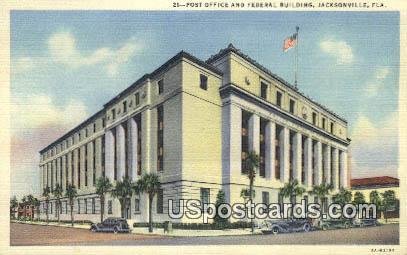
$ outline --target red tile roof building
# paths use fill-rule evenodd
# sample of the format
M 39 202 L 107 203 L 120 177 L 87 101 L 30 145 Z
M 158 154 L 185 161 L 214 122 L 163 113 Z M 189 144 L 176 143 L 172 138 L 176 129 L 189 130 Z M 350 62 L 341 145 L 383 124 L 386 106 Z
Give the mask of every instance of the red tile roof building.
M 388 187 L 398 187 L 399 185 L 399 179 L 397 178 L 392 177 L 388 176 L 381 176 L 379 177 L 373 177 L 356 179 L 352 179 L 351 181 L 351 185 L 352 189 L 375 188 Z

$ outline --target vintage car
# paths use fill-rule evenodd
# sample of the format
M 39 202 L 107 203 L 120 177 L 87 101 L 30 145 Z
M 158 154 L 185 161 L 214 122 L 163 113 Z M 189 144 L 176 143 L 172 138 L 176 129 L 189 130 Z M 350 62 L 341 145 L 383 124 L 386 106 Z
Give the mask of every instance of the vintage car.
M 354 226 L 362 227 L 369 226 L 377 226 L 378 224 L 377 219 L 373 218 L 362 218 L 364 219 L 355 218 L 352 223 L 353 223 Z
M 298 232 L 303 231 L 308 232 L 312 230 L 312 228 L 311 221 L 307 219 L 288 219 L 286 220 L 266 220 L 261 224 L 260 228 L 262 233 L 265 234 L 273 234 L 293 232 Z
M 320 221 L 319 226 L 320 229 L 325 230 L 331 229 L 344 228 L 346 229 L 351 227 L 353 224 L 352 225 L 352 220 L 343 218 L 338 218 L 340 219 L 324 219 Z
M 124 232 L 128 233 L 132 231 L 131 230 L 125 218 L 117 218 L 111 217 L 106 219 L 103 222 L 91 225 L 90 230 L 93 232 L 111 232 L 115 233 Z

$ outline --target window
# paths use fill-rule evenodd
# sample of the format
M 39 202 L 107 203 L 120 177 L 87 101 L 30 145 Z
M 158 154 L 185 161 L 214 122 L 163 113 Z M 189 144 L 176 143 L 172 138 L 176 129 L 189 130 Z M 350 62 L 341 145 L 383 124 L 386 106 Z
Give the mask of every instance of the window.
M 114 154 L 113 166 L 114 170 L 114 180 L 117 180 L 117 156 L 118 148 L 117 143 L 116 128 L 114 128 L 113 130 L 112 128 L 112 133 L 114 140 L 113 144 L 114 146 L 113 150 Z
M 127 111 L 127 101 L 124 101 L 123 104 L 123 113 L 126 113 Z
M 266 99 L 267 99 L 267 93 L 268 85 L 262 82 L 261 83 L 261 98 Z
M 159 189 L 158 193 L 157 194 L 157 203 L 156 207 L 157 209 L 157 213 L 163 213 L 163 189 Z
M 140 210 L 140 199 L 139 198 L 135 198 L 134 203 L 134 210 L 135 212 L 139 212 Z
M 139 105 L 140 101 L 140 95 L 141 94 L 137 93 L 135 95 L 135 102 L 136 106 Z
M 325 129 L 326 129 L 326 119 L 324 118 L 322 118 L 322 128 Z
M 158 107 L 157 108 L 157 171 L 163 171 L 163 147 L 164 137 L 163 139 L 164 131 L 163 133 L 164 123 L 163 125 L 164 115 L 163 107 L 162 105 Z
M 246 165 L 246 157 L 249 150 L 249 138 L 248 134 L 249 120 L 251 115 L 249 112 L 243 111 L 242 112 L 242 119 L 241 128 L 242 126 L 241 135 L 241 173 L 244 174 L 247 172 Z
M 81 131 L 79 131 L 78 134 L 78 141 L 82 140 L 81 139 Z
M 104 129 L 105 125 L 105 118 L 103 116 L 102 121 L 102 126 Z
M 270 201 L 269 203 L 269 192 L 263 191 L 262 194 L 262 203 L 265 204 L 269 205 Z
M 142 141 L 141 136 L 142 138 L 142 133 L 141 116 L 139 115 L 135 118 L 137 125 L 138 128 L 137 133 L 138 131 L 137 138 L 137 175 L 141 176 L 142 160 L 142 147 L 141 145 Z
M 116 117 L 116 109 L 112 109 L 111 112 L 113 121 Z
M 209 204 L 210 202 L 210 189 L 208 188 L 200 188 L 200 196 L 202 209 L 204 204 Z
M 97 132 L 96 131 L 96 123 L 93 123 L 93 133 Z
M 84 201 L 84 213 L 87 214 L 88 212 L 88 207 L 87 204 L 88 206 L 87 199 L 88 198 L 85 198 Z
M 317 115 L 314 111 L 312 114 L 312 123 L 315 125 L 317 125 Z
M 112 214 L 112 200 L 108 200 L 108 214 Z
M 206 76 L 202 74 L 200 74 L 200 88 L 204 90 L 207 90 L 207 83 L 208 79 L 207 76 Z
M 63 156 L 63 157 L 65 164 L 64 163 L 65 169 L 65 187 L 68 187 L 69 178 L 68 177 L 68 161 L 67 154 Z
M 260 158 L 259 167 L 260 177 L 265 177 L 265 166 L 266 148 L 266 143 L 265 139 L 266 133 L 266 128 L 268 121 L 262 118 L 260 118 L 260 156 L 259 154 Z
M 276 103 L 278 107 L 281 107 L 282 105 L 282 93 L 278 91 L 276 93 Z
M 78 189 L 80 189 L 81 184 L 80 179 L 81 181 L 80 174 L 81 176 L 80 171 L 81 173 L 80 167 L 81 169 L 80 165 L 81 167 L 80 161 L 81 163 L 81 153 L 80 155 L 81 151 L 79 147 L 77 150 L 78 161 L 77 162 L 77 177 Z
M 92 214 L 95 214 L 96 212 L 96 207 L 95 198 L 92 198 Z
M 88 137 L 88 128 L 85 128 L 85 137 Z
M 290 113 L 294 114 L 295 110 L 295 101 L 292 99 L 290 99 L 290 103 L 289 108 Z
M 129 177 L 129 173 L 128 160 L 130 156 L 128 155 L 130 152 L 128 148 L 129 147 L 128 132 L 127 124 L 124 124 L 123 126 L 122 124 L 124 136 L 124 153 L 125 173 L 125 177 Z
M 332 121 L 330 124 L 330 131 L 333 135 L 334 131 L 334 124 Z
M 93 140 L 92 143 L 92 172 L 93 170 L 92 179 L 93 177 L 92 182 L 93 186 L 97 185 L 96 184 L 96 155 L 95 140 Z
M 87 143 L 84 147 L 85 151 L 84 160 L 84 167 L 85 169 L 84 168 L 85 176 L 85 187 L 89 186 L 88 185 L 88 145 Z
M 105 177 L 105 137 L 103 134 L 101 141 L 102 139 L 101 144 L 101 160 L 100 165 L 101 163 L 102 176 Z
M 164 87 L 164 83 L 163 79 L 162 79 L 158 81 L 158 93 L 159 95 L 163 93 Z

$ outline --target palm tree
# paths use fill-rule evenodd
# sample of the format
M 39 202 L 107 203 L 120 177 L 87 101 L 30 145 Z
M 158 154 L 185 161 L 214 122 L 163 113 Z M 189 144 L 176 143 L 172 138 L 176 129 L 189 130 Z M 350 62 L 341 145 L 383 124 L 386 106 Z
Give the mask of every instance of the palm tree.
M 364 204 L 366 202 L 363 193 L 362 193 L 358 191 L 359 192 L 355 192 L 353 202 L 353 204 L 357 205 L 360 204 Z
M 60 222 L 60 216 L 61 202 L 61 198 L 63 194 L 63 190 L 61 185 L 57 183 L 55 187 L 55 188 L 52 193 L 56 200 L 56 210 L 58 221 L 58 225 Z
M 254 182 L 256 175 L 256 171 L 259 166 L 260 162 L 260 158 L 258 154 L 254 151 L 247 152 L 247 156 L 244 161 L 244 167 L 245 165 L 244 173 L 246 174 L 249 179 L 249 190 L 250 200 L 254 199 L 253 198 L 253 188 Z M 253 219 L 251 219 L 251 230 L 252 234 L 254 232 L 254 228 Z
M 293 213 L 293 209 L 295 201 L 293 201 L 293 198 L 297 197 L 295 196 L 300 196 L 306 192 L 306 190 L 305 188 L 300 186 L 298 180 L 296 179 L 294 179 L 285 184 L 284 187 L 280 188 L 280 192 L 279 193 L 283 198 L 285 197 L 289 197 L 290 199 L 291 206 L 292 210 L 292 215 Z
M 323 203 L 324 198 L 329 195 L 330 191 L 334 190 L 333 189 L 333 185 L 332 184 L 328 184 L 324 182 L 319 185 L 317 185 L 313 186 L 311 191 L 309 191 L 309 194 L 312 195 L 316 196 L 321 203 Z
M 129 178 L 124 176 L 122 181 L 117 181 L 115 186 L 113 190 L 112 191 L 112 195 L 114 198 L 118 198 L 120 203 L 121 209 L 121 217 L 124 218 L 124 211 L 127 204 L 128 199 L 130 199 L 132 195 L 133 192 L 132 187 L 133 189 L 133 184 Z
M 98 177 L 96 184 L 96 193 L 99 195 L 100 199 L 100 205 L 101 211 L 100 209 L 101 222 L 103 222 L 104 209 L 105 205 L 105 195 L 112 187 L 112 185 L 110 181 L 107 177 L 103 177 L 103 176 L 99 178 Z
M 346 204 L 350 203 L 352 199 L 352 193 L 348 190 L 347 190 L 342 187 L 337 194 L 333 195 L 332 198 L 333 202 L 339 204 L 343 207 Z
M 49 222 L 49 209 L 48 211 L 49 207 L 50 191 L 50 187 L 48 186 L 46 186 L 43 191 L 43 192 L 42 196 L 45 197 L 46 207 L 46 221 L 48 225 Z
M 383 210 L 386 223 L 387 223 L 388 219 L 388 214 L 387 212 L 395 210 L 397 210 L 397 200 L 395 196 L 395 192 L 392 190 L 388 190 L 382 193 L 381 192 L 382 199 L 383 197 L 382 204 L 382 208 Z
M 75 186 L 71 184 L 69 184 L 66 189 L 65 195 L 69 200 L 70 209 L 71 221 L 71 226 L 75 225 L 74 224 L 73 207 L 74 203 L 74 199 L 77 195 L 77 191 Z
M 159 178 L 159 176 L 155 173 L 146 173 L 137 181 L 133 188 L 134 188 L 136 194 L 145 193 L 149 194 L 148 195 L 149 201 L 149 233 L 153 232 L 153 228 L 152 209 L 152 205 L 154 196 L 158 193 L 161 188 L 161 184 Z
M 246 188 L 244 188 L 241 190 L 240 197 L 243 198 L 245 203 L 248 201 L 246 200 L 250 198 L 250 190 Z M 252 198 L 255 198 L 256 192 L 255 194 L 255 190 L 252 190 Z

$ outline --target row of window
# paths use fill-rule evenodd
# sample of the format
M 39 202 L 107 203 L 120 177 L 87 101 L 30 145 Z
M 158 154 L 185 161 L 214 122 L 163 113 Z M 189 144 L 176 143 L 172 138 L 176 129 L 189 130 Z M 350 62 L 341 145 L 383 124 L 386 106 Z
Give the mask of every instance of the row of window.
M 249 149 L 249 121 L 253 114 L 242 110 L 241 137 L 241 149 L 242 153 L 241 162 L 241 174 L 247 174 L 248 168 L 246 160 Z M 266 133 L 266 127 L 269 121 L 260 117 L 260 131 L 259 135 L 260 147 L 259 155 L 260 159 L 259 166 L 259 176 L 265 178 L 265 169 L 266 143 L 265 139 Z M 276 124 L 275 141 L 274 153 L 275 157 L 274 162 L 275 164 L 274 175 L 277 180 L 280 180 L 281 176 L 281 164 L 280 160 L 282 151 L 281 150 L 281 132 L 283 132 L 283 127 Z M 293 148 L 295 132 L 290 130 L 289 133 L 289 163 L 288 167 L 290 180 L 294 179 L 293 170 L 294 153 Z M 317 141 L 313 140 L 312 151 L 312 170 L 313 178 L 312 176 L 313 186 L 316 182 L 315 178 L 316 164 L 316 151 Z M 305 183 L 304 146 L 306 138 L 303 134 L 301 142 L 301 155 L 302 159 L 301 172 L 301 183 Z M 331 159 L 331 168 L 330 183 L 333 183 L 333 150 L 331 150 L 331 154 L 329 156 Z M 325 180 L 325 157 L 322 156 L 322 167 L 323 180 Z M 338 176 L 340 176 L 341 166 L 339 160 L 338 172 L 339 170 Z M 326 148 L 326 145 L 321 145 L 325 148 Z M 342 154 L 342 151 L 338 152 Z
M 267 100 L 267 96 L 268 86 L 265 82 L 261 82 L 261 86 L 260 97 Z M 283 95 L 280 91 L 276 91 L 276 105 L 280 108 L 282 107 L 282 103 Z M 291 114 L 295 114 L 296 101 L 290 97 L 289 102 L 289 111 Z M 317 113 L 313 111 L 312 114 L 312 124 L 316 126 L 319 125 L 318 121 L 318 117 Z M 327 130 L 327 118 L 323 117 L 322 118 L 322 129 Z M 333 134 L 334 132 L 334 122 L 331 122 L 330 125 L 329 132 Z M 308 115 L 304 113 L 302 118 L 306 119 Z
M 135 105 L 136 107 L 140 105 L 140 92 L 136 92 L 134 95 L 134 99 Z M 125 114 L 127 113 L 128 109 L 128 101 L 126 100 L 125 99 L 122 103 L 122 113 Z M 117 108 L 112 108 L 114 109 L 111 109 L 111 114 L 112 120 L 115 120 L 117 116 L 118 113 L 120 113 L 120 110 L 115 109 Z

